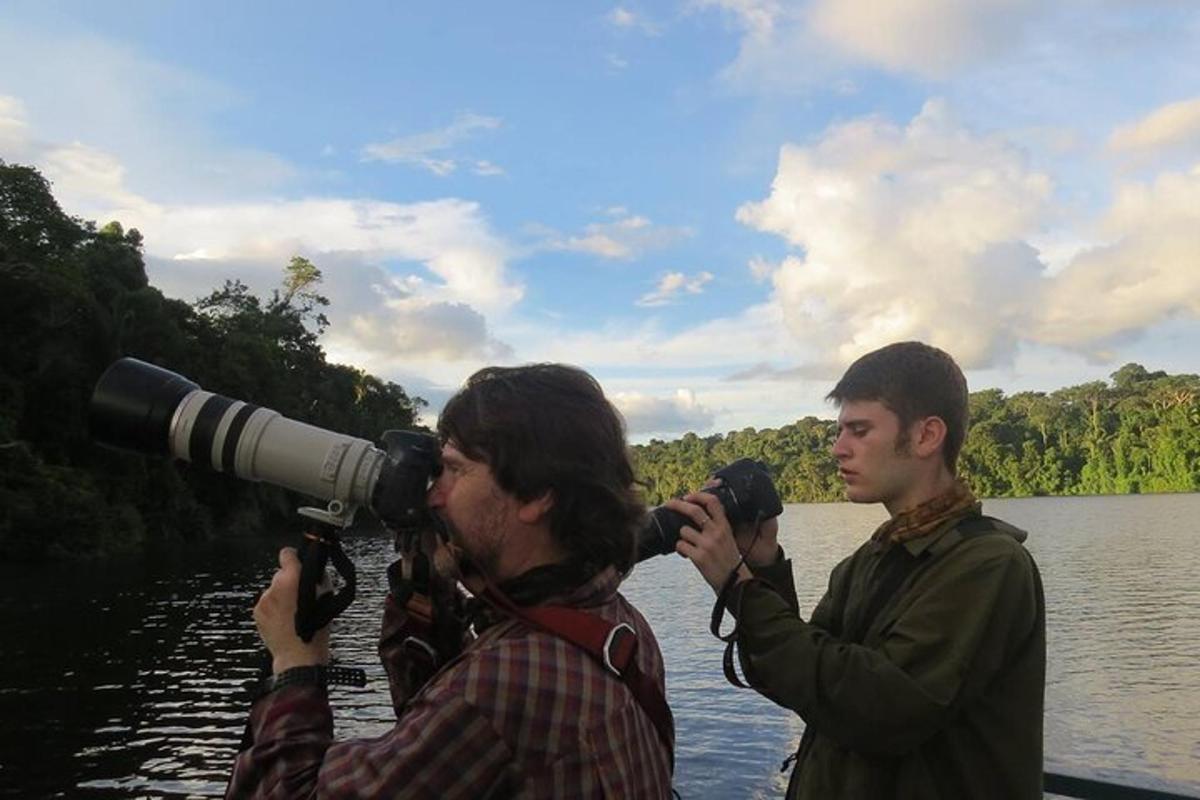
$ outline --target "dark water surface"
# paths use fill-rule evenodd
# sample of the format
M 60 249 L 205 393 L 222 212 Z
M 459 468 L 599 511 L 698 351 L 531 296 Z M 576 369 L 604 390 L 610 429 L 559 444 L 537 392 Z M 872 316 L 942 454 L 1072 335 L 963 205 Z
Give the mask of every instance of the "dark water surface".
M 248 609 L 275 567 L 273 545 L 255 541 L 173 551 L 123 561 L 40 568 L 0 567 L 6 590 L 0 602 L 0 795 L 16 797 L 180 797 L 221 795 L 244 721 L 241 683 L 256 672 L 259 651 Z M 1048 598 L 1049 651 L 1046 727 L 1047 768 L 1200 795 L 1200 495 L 1169 496 L 988 501 L 985 509 L 1031 531 L 1029 546 L 1041 565 Z M 689 564 L 675 557 L 660 557 L 638 567 L 624 589 L 654 625 L 667 660 L 669 697 L 678 727 L 677 787 L 685 798 L 780 797 L 786 782 L 778 764 L 795 745 L 803 726 L 797 718 L 751 692 L 728 687 L 721 673 L 722 645 L 706 632 L 712 595 Z M 358 538 L 347 546 L 360 571 L 360 597 L 333 634 L 336 660 L 368 667 L 368 688 L 332 690 L 338 737 L 378 735 L 388 729 L 392 716 L 385 679 L 374 655 L 385 565 L 393 557 L 384 538 Z M 793 558 L 802 610 L 807 613 L 821 596 L 830 569 L 882 519 L 882 509 L 837 504 L 788 506 L 783 519 L 783 544 Z

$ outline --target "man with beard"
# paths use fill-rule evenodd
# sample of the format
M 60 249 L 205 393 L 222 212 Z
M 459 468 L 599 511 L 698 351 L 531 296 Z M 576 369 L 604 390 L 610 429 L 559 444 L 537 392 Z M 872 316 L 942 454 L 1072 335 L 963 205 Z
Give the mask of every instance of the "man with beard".
M 458 798 L 660 798 L 670 796 L 674 731 L 664 696 L 664 669 L 657 643 L 642 615 L 616 590 L 633 561 L 635 534 L 646 513 L 636 492 L 621 419 L 591 375 L 569 366 L 540 364 L 480 370 L 447 404 L 438 421 L 443 469 L 429 491 L 428 506 L 444 525 L 446 540 L 435 555 L 438 574 L 423 579 L 434 602 L 412 588 L 412 571 L 391 570 L 380 647 L 397 713 L 397 724 L 381 738 L 335 742 L 324 681 L 291 680 L 318 670 L 329 661 L 328 631 L 304 644 L 293 631 L 299 564 L 292 550 L 281 551 L 279 571 L 255 608 L 256 624 L 273 658 L 274 678 L 252 708 L 250 727 L 254 743 L 238 755 L 228 796 L 276 796 Z M 455 578 L 473 594 L 472 634 L 454 625 Z
M 1045 666 L 1045 604 L 1038 571 L 1019 529 L 981 514 L 981 505 L 955 471 L 967 428 L 968 393 L 964 375 L 947 353 L 919 342 L 900 342 L 867 354 L 853 363 L 828 397 L 841 407 L 832 451 L 851 503 L 882 503 L 890 518 L 832 572 L 826 592 L 807 621 L 800 616 L 791 567 L 778 544 L 774 519 L 755 530 L 732 531 L 721 506 L 711 494 L 695 493 L 667 504 L 694 521 L 683 529 L 676 551 L 690 559 L 737 617 L 736 641 L 743 671 L 751 687 L 803 718 L 805 730 L 797 751 L 787 798 L 1040 798 L 1042 794 L 1042 724 Z

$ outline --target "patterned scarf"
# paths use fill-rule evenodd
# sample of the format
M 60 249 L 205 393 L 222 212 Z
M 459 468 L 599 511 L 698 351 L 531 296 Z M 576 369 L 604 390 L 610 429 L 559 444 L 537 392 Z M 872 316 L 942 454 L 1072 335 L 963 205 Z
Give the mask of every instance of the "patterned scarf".
M 925 502 L 908 511 L 902 512 L 881 525 L 872 535 L 872 540 L 881 543 L 903 543 L 931 533 L 951 518 L 961 516 L 966 512 L 973 510 L 977 512 L 981 510 L 981 504 L 960 478 L 948 491 Z

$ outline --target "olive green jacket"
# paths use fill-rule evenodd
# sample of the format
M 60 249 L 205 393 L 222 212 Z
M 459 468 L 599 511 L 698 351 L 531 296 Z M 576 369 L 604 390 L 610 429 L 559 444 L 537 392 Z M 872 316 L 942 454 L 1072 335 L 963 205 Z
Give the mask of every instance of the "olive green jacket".
M 752 686 L 773 701 L 796 712 L 806 723 L 787 798 L 834 798 L 1040 798 L 1042 794 L 1042 745 L 1045 668 L 1045 603 L 1037 566 L 1022 544 L 1026 533 L 990 517 L 959 528 L 977 512 L 951 521 L 930 535 L 888 548 L 869 540 L 833 570 L 828 589 L 807 623 L 799 617 L 790 561 L 754 571 L 758 580 L 743 583 L 735 600 L 741 666 Z M 892 569 L 894 573 L 891 593 L 878 590 Z

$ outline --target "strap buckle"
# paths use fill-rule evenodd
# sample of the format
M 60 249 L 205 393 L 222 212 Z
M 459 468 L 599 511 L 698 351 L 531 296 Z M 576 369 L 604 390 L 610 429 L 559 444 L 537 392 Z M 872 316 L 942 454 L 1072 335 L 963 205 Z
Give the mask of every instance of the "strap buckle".
M 438 654 L 431 644 L 426 641 L 415 636 L 408 636 L 402 641 L 402 646 L 412 652 L 420 653 L 427 657 L 432 665 L 437 665 L 439 662 Z
M 618 677 L 623 677 L 623 669 L 627 666 L 636 646 L 636 632 L 628 623 L 619 623 L 611 628 L 601 649 L 602 660 L 605 667 Z M 622 651 L 622 647 L 627 641 L 630 646 Z M 618 636 L 623 632 L 625 636 Z M 620 662 L 619 667 L 615 662 Z

